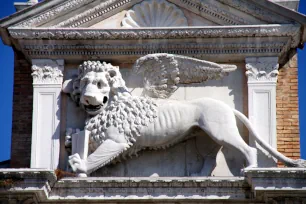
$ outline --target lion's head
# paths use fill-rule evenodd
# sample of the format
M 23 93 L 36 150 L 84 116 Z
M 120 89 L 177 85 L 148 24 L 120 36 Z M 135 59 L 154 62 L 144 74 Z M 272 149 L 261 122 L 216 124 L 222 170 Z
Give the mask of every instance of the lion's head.
M 65 81 L 63 85 L 63 92 L 70 94 L 71 98 L 86 111 L 89 115 L 95 115 L 101 112 L 107 105 L 110 100 L 124 94 L 129 94 L 119 70 L 119 67 L 113 66 L 104 62 L 102 63 L 99 61 L 86 61 L 78 67 L 78 74 L 75 78 Z

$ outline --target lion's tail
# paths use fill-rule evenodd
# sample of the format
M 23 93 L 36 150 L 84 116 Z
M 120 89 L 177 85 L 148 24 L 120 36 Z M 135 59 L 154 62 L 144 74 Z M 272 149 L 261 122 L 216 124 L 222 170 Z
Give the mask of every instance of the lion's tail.
M 273 148 L 266 142 L 262 139 L 256 131 L 252 124 L 250 122 L 248 118 L 240 112 L 234 109 L 233 110 L 234 114 L 241 120 L 248 129 L 251 135 L 254 137 L 258 144 L 268 151 L 269 153 L 277 159 L 283 162 L 286 166 L 291 167 L 306 167 L 306 161 L 304 160 L 298 159 L 300 160 L 294 160 L 287 157 L 282 154 Z

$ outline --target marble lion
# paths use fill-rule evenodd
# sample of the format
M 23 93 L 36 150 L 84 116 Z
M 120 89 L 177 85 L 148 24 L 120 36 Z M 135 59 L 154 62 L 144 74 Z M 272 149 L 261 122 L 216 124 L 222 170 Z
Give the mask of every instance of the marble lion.
M 229 65 L 221 65 L 201 60 L 177 55 L 165 54 L 151 54 L 138 59 L 132 69 L 137 73 L 143 73 L 144 85 L 143 96 L 137 97 L 130 94 L 120 73 L 119 68 L 106 63 L 88 61 L 79 66 L 79 73 L 77 77 L 66 81 L 63 86 L 63 91 L 70 94 L 71 98 L 87 112 L 89 117 L 86 121 L 85 130 L 89 132 L 89 150 L 88 157 L 82 158 L 77 152 L 69 157 L 69 162 L 74 172 L 88 174 L 104 166 L 119 156 L 123 157 L 146 148 L 164 148 L 178 143 L 188 137 L 191 128 L 197 126 L 207 133 L 214 141 L 221 145 L 238 150 L 245 157 L 248 167 L 257 167 L 257 150 L 247 145 L 240 135 L 236 123 L 236 117 L 243 122 L 258 143 L 272 155 L 286 165 L 294 167 L 305 167 L 305 160 L 293 160 L 284 156 L 268 144 L 259 136 L 251 123 L 243 114 L 220 101 L 208 98 L 186 101 L 179 101 L 166 99 L 177 89 L 177 84 L 197 83 L 212 79 L 218 79 L 235 70 L 237 66 Z

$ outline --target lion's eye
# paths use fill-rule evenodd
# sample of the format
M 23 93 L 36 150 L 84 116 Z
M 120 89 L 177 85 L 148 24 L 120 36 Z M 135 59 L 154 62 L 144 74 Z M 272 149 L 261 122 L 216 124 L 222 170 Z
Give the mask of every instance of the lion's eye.
M 101 88 L 101 82 L 98 82 L 97 84 L 98 88 Z

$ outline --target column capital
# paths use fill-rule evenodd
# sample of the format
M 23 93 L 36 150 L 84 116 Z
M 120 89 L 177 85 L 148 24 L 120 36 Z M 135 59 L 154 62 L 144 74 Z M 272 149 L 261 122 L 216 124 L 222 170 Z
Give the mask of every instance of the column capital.
M 246 75 L 248 78 L 248 82 L 275 82 L 277 81 L 277 77 L 279 73 L 278 69 L 279 67 L 278 61 L 278 57 L 250 57 L 245 59 L 247 72 L 246 70 Z
M 33 59 L 32 62 L 32 70 L 33 84 L 62 84 L 63 78 L 64 62 L 64 60 L 60 60 L 42 59 Z

